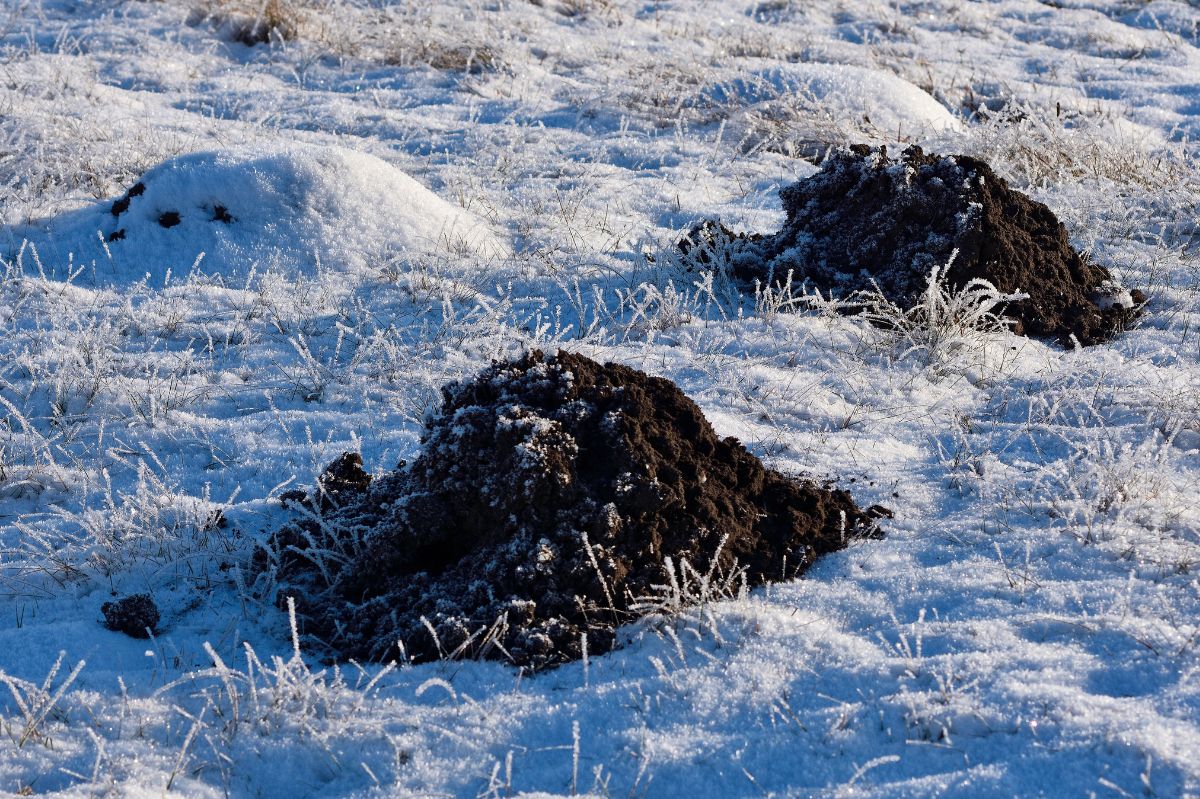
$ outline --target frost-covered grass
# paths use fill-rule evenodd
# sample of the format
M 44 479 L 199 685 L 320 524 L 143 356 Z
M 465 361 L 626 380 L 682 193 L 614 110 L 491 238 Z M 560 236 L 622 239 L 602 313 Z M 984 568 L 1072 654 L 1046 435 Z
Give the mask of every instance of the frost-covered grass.
M 166 2 L 19 0 L 0 7 L 0 611 L 0 791 L 62 794 L 263 796 L 576 794 L 656 796 L 1200 795 L 1200 263 L 1197 259 L 1200 9 L 1172 0 L 846 2 L 569 0 L 421 3 L 309 0 Z M 499 663 L 319 664 L 294 647 L 287 613 L 264 600 L 247 558 L 284 517 L 277 498 L 352 448 L 377 472 L 416 452 L 421 421 L 444 383 L 527 347 L 566 347 L 675 379 L 725 435 L 736 435 L 775 468 L 837 483 L 896 512 L 886 537 L 825 558 L 804 579 L 741 595 L 734 586 L 664 588 L 659 615 L 629 629 L 621 650 L 531 678 Z M 888 329 L 838 315 L 799 286 L 762 287 L 756 298 L 678 268 L 669 251 L 678 232 L 703 216 L 766 232 L 782 221 L 775 190 L 813 172 L 814 144 L 864 140 L 970 153 L 1060 214 L 1076 243 L 1151 298 L 1138 326 L 1107 345 L 1074 351 L 1013 336 L 991 318 L 987 286 L 954 296 L 932 286 L 923 310 L 891 309 Z M 168 158 L 223 147 L 273 153 L 297 143 L 376 155 L 489 227 L 504 247 L 483 252 L 431 235 L 392 249 L 359 194 L 327 206 L 322 256 L 301 269 L 259 253 L 240 271 L 209 270 L 187 250 L 170 274 L 117 241 L 80 259 L 20 244 L 31 228 L 97 217 L 144 172 Z M 102 629 L 99 607 L 115 593 L 151 592 L 164 615 L 158 636 L 141 642 Z M 880 75 L 860 91 L 796 79 L 803 61 L 845 65 L 836 75 Z M 235 41 L 261 18 L 273 20 L 256 48 Z M 355 187 L 375 177 L 328 170 L 320 179 Z

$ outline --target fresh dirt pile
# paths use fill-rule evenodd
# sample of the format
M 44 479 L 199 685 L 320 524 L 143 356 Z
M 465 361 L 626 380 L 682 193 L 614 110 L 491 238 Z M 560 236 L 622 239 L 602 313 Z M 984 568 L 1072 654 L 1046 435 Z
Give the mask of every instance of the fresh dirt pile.
M 767 285 L 791 278 L 843 297 L 877 287 L 887 298 L 907 308 L 919 299 L 931 269 L 953 261 L 945 276 L 952 286 L 962 286 L 977 277 L 988 281 L 1003 293 L 1027 293 L 1028 299 L 1009 303 L 1001 312 L 1014 321 L 1016 332 L 1068 340 L 1073 333 L 1084 345 L 1101 342 L 1128 324 L 1145 298 L 1141 292 L 1121 290 L 1107 270 L 1083 257 L 1069 244 L 1067 231 L 1047 207 L 1010 188 L 987 164 L 969 156 L 937 156 L 911 146 L 897 159 L 887 157 L 886 147 L 875 150 L 860 145 L 832 155 L 817 174 L 780 191 L 787 222 L 777 234 L 757 240 L 703 222 L 679 246 L 691 263 L 710 264 L 716 252 L 735 278 L 750 285 L 756 279 Z M 698 258 L 692 238 L 714 230 Z
M 853 537 L 874 534 L 882 508 L 861 511 L 846 492 L 795 480 L 767 468 L 734 439 L 719 439 L 697 406 L 671 382 L 616 364 L 602 365 L 578 354 L 533 352 L 513 362 L 494 364 L 475 379 L 446 386 L 442 410 L 427 423 L 421 453 L 413 464 L 368 483 L 352 469 L 321 482 L 345 486 L 320 525 L 311 518 L 277 534 L 272 560 L 280 578 L 279 597 L 296 596 L 304 632 L 344 657 L 387 659 L 401 655 L 396 642 L 417 662 L 443 656 L 488 657 L 538 669 L 581 657 L 583 635 L 592 654 L 612 649 L 617 626 L 647 611 L 638 604 L 668 582 L 667 559 L 727 576 L 742 568 L 748 585 L 798 575 L 819 555 L 842 547 Z M 354 551 L 340 568 L 324 550 Z

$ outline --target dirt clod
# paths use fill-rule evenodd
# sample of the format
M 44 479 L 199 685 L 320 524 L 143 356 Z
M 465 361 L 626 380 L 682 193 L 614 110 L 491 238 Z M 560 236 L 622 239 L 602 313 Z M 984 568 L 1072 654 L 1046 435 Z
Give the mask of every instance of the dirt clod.
M 707 265 L 718 263 L 729 265 L 731 257 L 744 245 L 757 245 L 768 237 L 755 233 L 736 232 L 715 220 L 703 220 L 695 225 L 691 230 L 680 239 L 677 245 L 682 255 L 692 263 Z
M 355 471 L 360 461 L 329 469 L 361 494 L 326 514 L 321 525 L 292 526 L 276 534 L 273 559 L 281 597 L 295 596 L 305 633 L 342 657 L 389 659 L 400 655 L 396 642 L 417 662 L 447 656 L 494 658 L 538 669 L 581 657 L 583 635 L 592 654 L 613 648 L 617 626 L 649 611 L 669 580 L 667 561 L 727 577 L 742 569 L 748 585 L 797 576 L 821 554 L 838 549 L 855 537 L 878 533 L 874 519 L 887 509 L 860 510 L 846 492 L 794 479 L 769 469 L 733 438 L 720 439 L 697 406 L 672 383 L 620 365 L 598 363 L 580 355 L 532 353 L 514 361 L 495 364 L 476 378 L 444 387 L 442 409 L 426 423 L 421 453 L 411 465 L 369 482 Z M 354 552 L 341 560 L 323 554 Z
M 324 469 L 317 479 L 316 491 L 312 494 L 298 489 L 289 490 L 280 494 L 280 500 L 284 507 L 292 506 L 301 507 L 311 512 L 318 510 L 322 512 L 337 508 L 360 499 L 362 494 L 368 489 L 373 479 L 371 475 L 363 470 L 363 461 L 358 453 L 345 452 Z
M 857 145 L 829 156 L 818 173 L 779 192 L 787 218 L 781 231 L 760 241 L 729 232 L 723 258 L 735 278 L 749 285 L 756 279 L 768 285 L 791 277 L 839 297 L 877 287 L 887 298 L 907 308 L 918 300 L 931 268 L 953 262 L 945 277 L 955 287 L 978 277 L 987 280 L 1003 293 L 1025 292 L 1029 299 L 1011 302 L 1001 312 L 1016 323 L 1015 332 L 1068 340 L 1073 333 L 1083 345 L 1104 341 L 1130 323 L 1146 296 L 1118 286 L 1109 271 L 1081 255 L 1070 245 L 1067 231 L 1048 207 L 1009 187 L 986 163 L 965 155 L 939 156 L 909 146 L 898 159 L 889 157 L 886 150 Z
M 145 185 L 139 181 L 132 186 L 122 197 L 115 201 L 110 211 L 114 217 L 118 217 L 129 209 L 132 198 L 140 196 L 145 192 Z
M 127 596 L 116 601 L 104 603 L 101 608 L 105 621 L 105 627 L 111 630 L 124 633 L 134 638 L 145 639 L 155 632 L 160 619 L 159 612 L 150 595 L 142 593 Z
M 340 457 L 330 464 L 318 478 L 318 495 L 319 501 L 324 509 L 341 506 L 352 500 L 357 499 L 369 488 L 372 481 L 371 475 L 363 470 L 363 461 L 358 453 L 343 453 Z

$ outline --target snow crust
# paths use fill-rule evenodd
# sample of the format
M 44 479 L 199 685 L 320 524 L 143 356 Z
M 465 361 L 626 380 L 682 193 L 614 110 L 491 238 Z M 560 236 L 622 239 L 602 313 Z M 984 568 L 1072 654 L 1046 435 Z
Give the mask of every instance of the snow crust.
M 228 20 L 194 14 L 193 3 L 26 0 L 0 5 L 0 683 L 0 793 L 60 796 L 755 796 L 1200 796 L 1200 305 L 1198 17 L 1194 2 L 1125 0 L 856 2 L 845 0 L 450 0 L 437 4 L 286 0 L 295 36 L 252 48 L 222 37 Z M 532 678 L 498 663 L 326 664 L 293 649 L 287 612 L 251 589 L 250 553 L 285 521 L 279 494 L 310 486 L 328 462 L 352 449 L 377 473 L 413 457 L 440 386 L 528 347 L 563 347 L 674 379 L 723 434 L 737 436 L 774 468 L 845 486 L 859 503 L 893 509 L 885 540 L 856 542 L 799 579 L 625 630 L 623 649 Z M 783 218 L 776 191 L 816 170 L 802 155 L 860 140 L 976 155 L 1059 215 L 1078 246 L 1151 299 L 1139 324 L 1108 344 L 1078 350 L 954 324 L 898 338 L 800 299 L 801 286 L 736 297 L 728 284 L 675 268 L 672 243 L 698 219 L 716 217 L 735 230 L 777 231 Z M 149 592 L 162 615 L 155 639 L 141 642 L 103 628 L 102 604 Z M 117 219 L 110 208 L 143 175 L 148 189 Z M 235 225 L 205 220 L 208 207 L 226 198 Z M 158 202 L 180 206 L 180 225 L 160 228 Z M 221 2 L 206 10 L 257 14 L 262 3 Z M 130 224 L 106 254 L 95 235 Z M 443 242 L 445 229 L 468 232 L 466 248 Z

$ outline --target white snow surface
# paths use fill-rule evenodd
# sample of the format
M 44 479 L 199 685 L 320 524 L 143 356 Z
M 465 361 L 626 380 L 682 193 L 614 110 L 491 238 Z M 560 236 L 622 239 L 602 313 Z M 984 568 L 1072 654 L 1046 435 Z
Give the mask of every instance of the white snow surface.
M 83 269 L 82 282 L 130 282 L 147 276 L 159 283 L 171 272 L 184 276 L 196 265 L 206 274 L 243 279 L 255 268 L 273 267 L 294 274 L 314 274 L 319 263 L 340 270 L 361 268 L 367 263 L 450 247 L 498 257 L 507 250 L 473 215 L 447 203 L 401 171 L 376 157 L 335 146 L 297 145 L 284 142 L 195 153 L 172 158 L 138 177 L 136 192 L 8 232 L 10 250 L 32 245 L 42 259 L 54 263 L 72 262 Z
M 747 117 L 770 116 L 775 106 L 802 107 L 815 119 L 842 124 L 864 141 L 897 137 L 921 137 L 943 132 L 962 130 L 962 121 L 926 92 L 904 79 L 882 70 L 842 64 L 795 63 L 765 68 L 749 68 L 745 75 L 712 88 L 707 96 L 714 104 L 744 107 Z M 794 133 L 796 123 L 789 119 Z
M 0 793 L 63 796 L 838 796 L 1200 796 L 1200 173 L 1200 9 L 1178 0 L 920 0 L 454 0 L 425 4 L 346 0 L 278 0 L 289 34 L 252 48 L 226 38 L 264 7 L 248 0 L 17 0 L 0 5 L 0 686 Z M 278 494 L 307 485 L 342 451 L 358 450 L 375 473 L 412 459 L 440 386 L 529 347 L 566 348 L 676 380 L 723 435 L 736 435 L 773 468 L 846 487 L 860 504 L 891 507 L 886 536 L 823 558 L 802 578 L 629 627 L 619 650 L 531 677 L 502 663 L 328 664 L 294 648 L 288 617 L 254 586 L 250 555 L 286 519 Z M 815 309 L 785 291 L 744 295 L 676 267 L 671 248 L 682 229 L 711 216 L 738 230 L 774 231 L 782 220 L 777 189 L 814 172 L 813 149 L 861 141 L 975 154 L 1060 216 L 1077 245 L 1150 298 L 1140 322 L 1110 343 L 1081 350 L 947 323 L 897 339 L 860 321 Z M 105 600 L 150 592 L 163 615 L 154 640 L 136 641 L 100 625 Z M 115 220 L 111 204 L 144 175 L 146 192 Z M 206 219 L 220 200 L 234 222 Z M 160 227 L 163 210 L 179 210 L 180 225 Z M 127 238 L 99 245 L 118 222 Z

